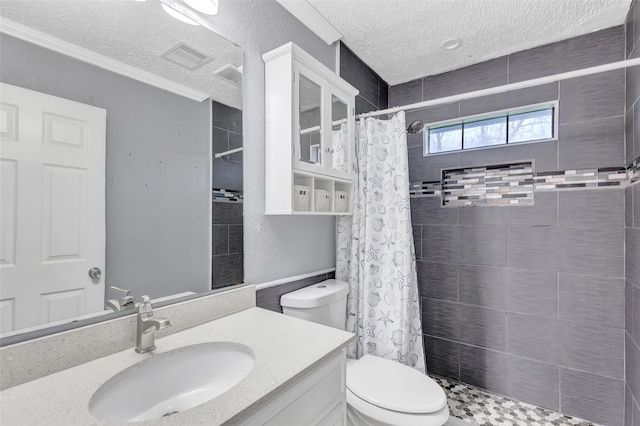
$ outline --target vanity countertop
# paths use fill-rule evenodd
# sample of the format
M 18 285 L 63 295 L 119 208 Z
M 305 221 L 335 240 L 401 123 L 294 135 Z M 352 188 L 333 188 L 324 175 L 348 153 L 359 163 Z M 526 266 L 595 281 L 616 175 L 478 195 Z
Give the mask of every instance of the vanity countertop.
M 10 388 L 0 392 L 0 423 L 8 425 L 45 425 L 100 424 L 88 411 L 88 403 L 94 392 L 106 381 L 122 370 L 138 362 L 173 349 L 198 343 L 221 341 L 236 342 L 250 347 L 255 352 L 255 367 L 238 385 L 211 401 L 169 417 L 148 422 L 155 424 L 220 424 L 228 421 L 230 425 L 241 420 L 244 415 L 260 408 L 264 400 L 276 396 L 304 373 L 311 370 L 321 362 L 346 346 L 353 338 L 352 334 L 259 308 L 251 308 L 156 340 L 157 349 L 152 353 L 138 354 L 132 348 Z

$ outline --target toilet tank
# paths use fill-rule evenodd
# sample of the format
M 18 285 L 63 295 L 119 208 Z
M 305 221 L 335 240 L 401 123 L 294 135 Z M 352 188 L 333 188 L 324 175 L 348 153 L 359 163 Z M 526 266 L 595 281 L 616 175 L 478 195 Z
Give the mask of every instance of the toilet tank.
M 347 282 L 331 279 L 282 295 L 280 301 L 284 314 L 325 325 L 344 330 L 346 321 L 346 304 L 349 288 Z

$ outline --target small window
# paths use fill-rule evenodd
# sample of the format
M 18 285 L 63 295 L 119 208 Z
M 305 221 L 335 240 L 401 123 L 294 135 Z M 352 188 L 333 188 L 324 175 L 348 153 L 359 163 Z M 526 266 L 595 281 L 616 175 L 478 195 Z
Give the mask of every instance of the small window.
M 505 112 L 501 114 L 493 114 L 487 118 L 476 118 L 435 125 L 427 128 L 427 154 L 438 153 L 531 141 L 550 139 L 554 137 L 554 107 L 545 106 L 541 108 L 527 111 L 520 110 L 513 112 Z

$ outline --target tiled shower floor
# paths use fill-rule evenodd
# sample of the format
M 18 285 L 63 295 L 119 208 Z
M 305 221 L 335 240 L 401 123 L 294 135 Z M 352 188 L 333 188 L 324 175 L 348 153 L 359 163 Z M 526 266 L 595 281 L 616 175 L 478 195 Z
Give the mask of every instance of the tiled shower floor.
M 481 426 L 488 426 L 553 425 L 551 426 L 562 425 L 598 426 L 597 424 L 573 417 L 568 416 L 530 404 L 492 394 L 469 385 L 438 377 L 432 376 L 442 387 L 446 392 L 451 415 L 471 423 L 475 423 Z

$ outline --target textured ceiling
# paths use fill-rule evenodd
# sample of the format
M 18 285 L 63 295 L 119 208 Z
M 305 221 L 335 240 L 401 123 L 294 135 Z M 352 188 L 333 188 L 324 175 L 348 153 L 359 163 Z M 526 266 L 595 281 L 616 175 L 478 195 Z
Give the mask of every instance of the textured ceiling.
M 618 25 L 623 23 L 630 6 L 631 0 L 385 0 L 306 0 L 343 35 L 343 41 L 363 60 L 391 85 L 402 83 L 424 76 L 438 74 L 523 50 Z M 440 46 L 448 38 L 460 38 L 462 43 L 456 51 L 446 51 Z
M 187 25 L 176 20 L 164 12 L 159 1 L 87 0 L 82 1 L 74 0 L 1 0 L 0 5 L 0 16 L 7 18 L 63 40 L 83 47 L 142 70 L 147 71 L 190 88 L 209 94 L 215 100 L 236 108 L 242 108 L 242 97 L 241 86 L 214 74 L 214 71 L 230 63 L 236 66 L 242 65 L 242 49 L 204 27 Z M 163 59 L 160 55 L 181 41 L 214 59 L 194 72 Z

